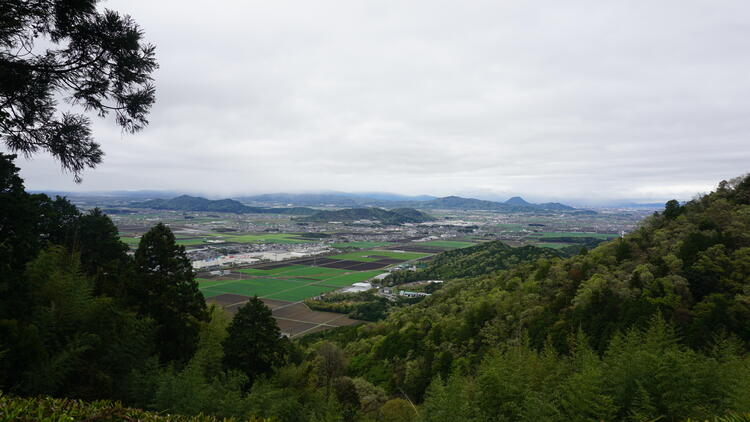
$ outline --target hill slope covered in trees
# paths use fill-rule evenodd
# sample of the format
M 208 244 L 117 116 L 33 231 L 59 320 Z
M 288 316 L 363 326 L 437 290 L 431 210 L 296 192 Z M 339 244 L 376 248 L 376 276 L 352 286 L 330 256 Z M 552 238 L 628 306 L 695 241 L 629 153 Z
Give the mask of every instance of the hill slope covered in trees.
M 388 210 L 377 208 L 354 208 L 331 211 L 320 211 L 310 216 L 301 218 L 300 221 L 315 222 L 325 222 L 338 221 L 347 222 L 359 220 L 376 220 L 384 224 L 390 224 L 395 225 L 407 223 L 418 223 L 436 220 L 432 216 L 411 208 L 399 208 Z
M 232 199 L 210 200 L 205 198 L 184 195 L 169 199 L 156 199 L 140 202 L 129 203 L 129 207 L 136 208 L 146 208 L 162 210 L 190 211 L 211 212 L 223 212 L 240 214 L 247 213 L 269 213 L 299 215 L 309 215 L 314 214 L 316 210 L 309 208 L 302 207 L 282 208 L 272 208 L 250 207 Z
M 423 406 L 423 420 L 450 420 L 458 409 L 464 420 L 569 420 L 584 417 L 599 420 L 681 420 L 750 409 L 750 364 L 747 353 L 750 336 L 750 177 L 721 183 L 717 191 L 683 205 L 670 200 L 664 212 L 649 218 L 633 233 L 571 258 L 541 258 L 490 274 L 448 281 L 445 287 L 421 303 L 398 311 L 382 322 L 322 335 L 341 345 L 350 357 L 349 376 L 363 377 L 394 392 L 401 391 Z

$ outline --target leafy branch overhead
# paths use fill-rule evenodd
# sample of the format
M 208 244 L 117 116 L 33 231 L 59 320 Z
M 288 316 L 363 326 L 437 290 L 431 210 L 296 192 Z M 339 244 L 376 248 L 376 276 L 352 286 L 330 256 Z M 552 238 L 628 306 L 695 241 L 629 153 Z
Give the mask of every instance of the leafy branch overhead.
M 147 115 L 156 98 L 152 75 L 157 66 L 153 45 L 144 42 L 142 29 L 129 17 L 110 10 L 97 11 L 98 0 L 67 1 L 63 0 L 0 0 L 0 136 L 10 151 L 22 153 L 28 157 L 41 152 L 48 152 L 59 161 L 63 170 L 72 172 L 76 181 L 81 182 L 80 174 L 86 168 L 93 168 L 102 161 L 103 152 L 92 136 L 90 118 L 85 114 L 75 111 L 76 107 L 104 118 L 112 113 L 116 122 L 125 132 L 134 133 L 148 125 Z M 71 107 L 67 110 L 61 109 L 57 98 L 63 98 Z

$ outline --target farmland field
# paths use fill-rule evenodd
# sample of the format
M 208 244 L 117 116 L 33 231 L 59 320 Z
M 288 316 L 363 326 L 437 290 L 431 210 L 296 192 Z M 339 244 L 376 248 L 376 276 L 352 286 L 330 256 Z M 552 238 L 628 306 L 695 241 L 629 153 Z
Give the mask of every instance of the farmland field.
M 325 285 L 337 287 L 344 287 L 352 284 L 357 282 L 361 282 L 367 280 L 376 276 L 383 273 L 382 271 L 363 271 L 361 272 L 357 272 L 339 275 L 334 277 L 328 278 L 316 283 L 318 285 Z
M 240 279 L 228 280 L 215 280 L 199 278 L 199 288 L 206 298 L 227 294 L 234 294 L 246 296 L 257 296 L 262 298 L 296 302 L 314 296 L 372 278 L 382 273 L 382 271 L 355 271 L 342 269 L 301 265 L 289 265 L 268 269 L 253 268 L 234 270 L 242 275 Z
M 251 275 L 266 276 L 277 275 L 294 269 L 309 268 L 305 265 L 291 265 L 287 266 L 284 266 L 271 269 L 251 268 L 235 270 L 238 272 Z
M 420 258 L 431 255 L 427 253 L 405 252 L 401 252 L 377 250 L 369 250 L 365 251 L 348 253 L 331 256 L 330 258 L 366 262 L 370 262 L 377 261 L 384 258 L 390 258 L 406 261 Z
M 300 301 L 306 298 L 313 297 L 336 289 L 338 287 L 333 287 L 318 285 L 304 285 L 296 289 L 283 291 L 267 296 L 270 299 L 282 300 L 292 302 Z

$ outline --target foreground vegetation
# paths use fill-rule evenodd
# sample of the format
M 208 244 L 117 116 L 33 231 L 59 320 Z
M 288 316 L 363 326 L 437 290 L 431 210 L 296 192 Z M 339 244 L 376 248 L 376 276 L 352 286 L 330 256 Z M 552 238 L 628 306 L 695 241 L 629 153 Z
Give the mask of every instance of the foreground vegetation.
M 72 399 L 34 398 L 24 398 L 10 397 L 0 393 L 0 422 L 49 422 L 82 420 L 104 422 L 213 422 L 270 422 L 270 419 L 261 419 L 253 418 L 240 420 L 233 418 L 226 419 L 208 415 L 190 416 L 162 414 L 124 407 L 118 402 L 103 401 L 87 402 Z

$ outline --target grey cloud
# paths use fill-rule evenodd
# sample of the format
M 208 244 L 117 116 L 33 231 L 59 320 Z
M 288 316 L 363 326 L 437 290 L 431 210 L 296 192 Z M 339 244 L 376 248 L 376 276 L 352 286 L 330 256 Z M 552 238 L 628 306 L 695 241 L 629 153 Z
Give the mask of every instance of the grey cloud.
M 587 198 L 661 200 L 676 196 L 686 199 L 748 169 L 750 121 L 750 5 L 742 1 L 578 1 L 494 2 L 423 1 L 217 2 L 109 0 L 104 6 L 133 15 L 156 46 L 161 67 L 157 74 L 158 99 L 148 129 L 134 136 L 124 136 L 110 123 L 98 120 L 95 131 L 107 154 L 101 167 L 84 175 L 84 183 L 78 187 L 45 156 L 21 164 L 29 188 L 75 190 L 126 189 L 174 189 L 215 195 L 300 190 L 387 191 L 443 195 L 463 192 L 518 193 L 541 199 Z

